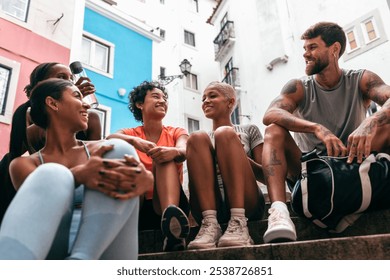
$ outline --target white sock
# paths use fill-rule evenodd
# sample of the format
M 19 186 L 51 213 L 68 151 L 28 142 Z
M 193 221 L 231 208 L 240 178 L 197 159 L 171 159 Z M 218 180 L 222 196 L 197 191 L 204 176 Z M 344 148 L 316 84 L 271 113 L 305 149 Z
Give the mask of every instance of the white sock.
M 245 209 L 243 208 L 232 208 L 230 209 L 231 217 L 236 217 L 245 218 Z
M 281 211 L 285 211 L 285 212 L 289 213 L 289 211 L 287 207 L 286 203 L 285 203 L 281 201 L 275 201 L 271 204 L 271 208 L 275 208 Z
M 209 219 L 217 221 L 217 211 L 215 210 L 206 210 L 202 212 L 202 215 L 204 219 Z

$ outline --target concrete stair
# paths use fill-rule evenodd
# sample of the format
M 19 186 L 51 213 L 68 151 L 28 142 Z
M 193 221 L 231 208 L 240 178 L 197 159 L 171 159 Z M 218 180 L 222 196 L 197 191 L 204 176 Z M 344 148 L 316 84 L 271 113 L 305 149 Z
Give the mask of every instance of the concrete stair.
M 206 260 L 210 259 L 215 260 L 237 260 L 256 259 L 275 260 L 279 259 L 288 260 L 368 260 L 373 259 L 377 260 L 390 259 L 390 209 L 366 213 L 356 221 L 354 225 L 348 228 L 342 233 L 338 234 L 332 233 L 318 227 L 311 222 L 304 218 L 292 215 L 293 222 L 295 223 L 298 236 L 297 242 L 291 242 L 268 244 L 263 243 L 262 237 L 267 227 L 267 219 L 248 223 L 249 227 L 250 233 L 256 245 L 246 247 L 239 247 L 221 248 L 202 250 L 189 250 L 177 252 L 162 252 L 162 236 L 161 231 L 157 230 L 145 231 L 140 232 L 139 241 L 140 251 L 139 260 Z M 188 242 L 194 238 L 198 230 L 198 227 L 192 227 Z M 223 230 L 226 225 L 222 225 Z

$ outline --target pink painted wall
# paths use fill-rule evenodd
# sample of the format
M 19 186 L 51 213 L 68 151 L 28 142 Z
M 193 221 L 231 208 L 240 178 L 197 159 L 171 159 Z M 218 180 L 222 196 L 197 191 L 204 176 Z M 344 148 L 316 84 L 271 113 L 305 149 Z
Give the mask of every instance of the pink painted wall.
M 45 62 L 57 62 L 67 64 L 69 63 L 70 55 L 70 49 L 60 45 L 48 39 L 38 35 L 29 30 L 6 20 L 0 18 L 0 56 L 19 62 L 21 65 L 13 111 L 15 111 L 18 106 L 26 101 L 27 99 L 23 90 L 25 86 L 29 83 L 29 76 L 33 69 L 39 64 Z M 11 125 L 0 122 L 0 159 L 8 152 L 9 144 L 9 138 L 11 129 Z

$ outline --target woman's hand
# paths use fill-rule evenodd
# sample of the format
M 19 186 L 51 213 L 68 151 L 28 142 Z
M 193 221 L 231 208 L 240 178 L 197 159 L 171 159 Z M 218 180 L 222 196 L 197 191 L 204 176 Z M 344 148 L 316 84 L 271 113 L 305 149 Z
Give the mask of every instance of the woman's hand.
M 79 165 L 71 169 L 74 175 L 77 184 L 83 184 L 90 189 L 94 189 L 116 199 L 128 199 L 142 194 L 148 190 L 153 186 L 154 181 L 152 173 L 146 170 L 142 164 L 138 162 L 133 156 L 127 156 L 123 159 L 108 159 L 102 158 L 103 154 L 113 149 L 113 145 L 102 145 L 91 153 L 91 157 L 85 164 Z
M 96 92 L 95 86 L 91 83 L 91 80 L 87 77 L 81 77 L 75 84 L 78 88 L 84 97 L 88 95 L 93 94 Z
M 168 162 L 173 160 L 180 155 L 176 147 L 170 147 L 158 146 L 151 149 L 147 152 L 147 155 L 153 159 L 156 163 L 161 163 Z
M 152 149 L 158 146 L 153 142 L 136 137 L 135 136 L 131 144 L 138 150 L 144 153 L 147 153 Z
M 143 194 L 152 188 L 154 184 L 154 178 L 153 173 L 145 169 L 144 165 L 137 160 L 132 156 L 125 155 L 125 160 L 126 166 L 117 167 L 116 169 L 122 174 L 123 178 L 118 181 L 116 199 L 120 199 L 123 200 L 132 198 Z

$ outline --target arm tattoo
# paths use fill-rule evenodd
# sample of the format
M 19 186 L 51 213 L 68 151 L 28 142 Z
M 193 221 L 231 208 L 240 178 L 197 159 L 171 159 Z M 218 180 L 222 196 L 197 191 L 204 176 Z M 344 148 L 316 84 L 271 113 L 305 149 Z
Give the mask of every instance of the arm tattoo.
M 282 93 L 287 95 L 295 93 L 297 90 L 297 84 L 296 80 L 290 80 L 282 89 Z
M 381 110 L 377 114 L 377 122 L 378 126 L 382 126 L 388 124 L 390 124 L 390 120 L 387 116 L 386 112 Z
M 296 118 L 292 116 L 293 117 L 288 116 L 284 117 L 283 116 L 281 113 L 282 116 L 280 120 L 280 124 L 284 127 L 286 127 L 286 128 L 294 126 L 296 121 Z
M 382 105 L 387 101 L 388 97 L 384 92 L 385 90 L 390 91 L 390 87 L 386 85 L 380 77 L 374 73 L 370 72 L 367 73 L 368 77 L 366 82 L 364 86 L 367 90 L 367 92 L 368 96 L 365 97 L 381 105 Z
M 325 127 L 321 126 L 321 130 L 323 135 L 326 136 L 330 135 L 333 133 L 330 131 Z
M 276 107 L 287 111 L 291 113 L 295 110 L 295 107 L 292 105 L 288 103 L 284 102 L 279 97 L 277 100 L 273 101 L 271 105 L 272 107 Z

